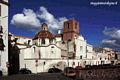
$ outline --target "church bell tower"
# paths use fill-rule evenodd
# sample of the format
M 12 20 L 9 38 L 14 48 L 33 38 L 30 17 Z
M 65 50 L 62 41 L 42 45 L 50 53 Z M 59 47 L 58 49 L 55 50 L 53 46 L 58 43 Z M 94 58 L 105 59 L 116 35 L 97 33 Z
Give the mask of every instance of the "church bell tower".
M 72 40 L 78 37 L 80 32 L 79 31 L 79 22 L 73 19 L 71 20 L 67 20 L 69 21 L 64 22 L 64 26 L 63 39 L 65 41 Z

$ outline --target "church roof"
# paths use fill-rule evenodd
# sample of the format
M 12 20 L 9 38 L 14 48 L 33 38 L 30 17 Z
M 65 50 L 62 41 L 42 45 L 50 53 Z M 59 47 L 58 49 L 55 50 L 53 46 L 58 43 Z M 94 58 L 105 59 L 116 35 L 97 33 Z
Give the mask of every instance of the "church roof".
M 47 38 L 52 39 L 53 37 L 52 33 L 48 31 L 41 31 L 37 33 L 34 38 L 35 39 L 42 38 L 40 39 Z

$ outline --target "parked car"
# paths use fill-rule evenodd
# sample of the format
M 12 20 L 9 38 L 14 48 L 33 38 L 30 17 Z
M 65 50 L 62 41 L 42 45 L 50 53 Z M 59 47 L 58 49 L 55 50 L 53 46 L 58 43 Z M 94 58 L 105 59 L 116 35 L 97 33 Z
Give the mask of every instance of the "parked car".
M 48 71 L 48 73 L 59 73 L 63 71 L 57 68 L 50 68 Z
M 19 74 L 31 74 L 32 73 L 31 70 L 30 70 L 27 68 L 21 68 L 19 72 Z
M 0 76 L 4 75 L 3 74 L 1 70 L 0 71 Z
M 64 70 L 64 75 L 70 77 L 72 77 L 76 75 L 76 70 L 72 67 L 66 67 Z

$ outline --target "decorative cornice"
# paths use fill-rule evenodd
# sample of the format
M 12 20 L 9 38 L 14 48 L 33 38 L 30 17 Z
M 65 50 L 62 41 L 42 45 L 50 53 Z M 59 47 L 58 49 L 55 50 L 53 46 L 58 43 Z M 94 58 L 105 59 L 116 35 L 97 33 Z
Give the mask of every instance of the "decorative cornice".
M 4 1 L 5 0 L 0 0 L 0 3 L 4 4 L 8 6 L 11 5 L 9 3 Z

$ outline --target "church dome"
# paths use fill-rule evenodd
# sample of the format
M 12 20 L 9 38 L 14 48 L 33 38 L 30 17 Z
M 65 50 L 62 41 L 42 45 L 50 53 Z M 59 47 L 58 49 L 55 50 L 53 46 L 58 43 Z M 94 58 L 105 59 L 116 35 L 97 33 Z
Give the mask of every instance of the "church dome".
M 43 23 L 42 26 L 42 31 L 39 32 L 35 35 L 34 39 L 42 38 L 41 39 L 47 38 L 52 39 L 53 37 L 52 33 L 48 31 L 48 27 L 46 23 Z
M 35 35 L 34 39 L 43 38 L 41 39 L 46 38 L 52 39 L 53 37 L 52 33 L 51 33 L 48 31 L 39 31 L 41 32 L 37 32 L 39 33 Z

